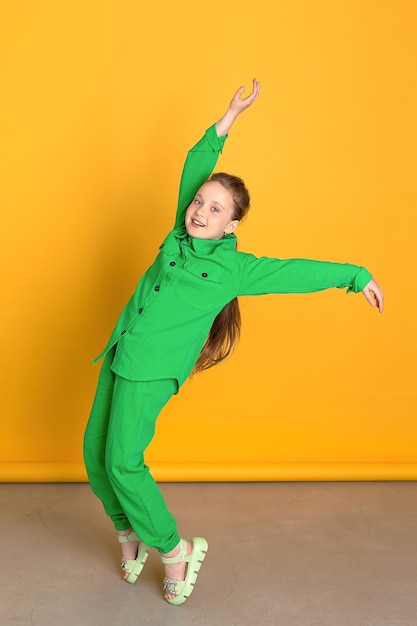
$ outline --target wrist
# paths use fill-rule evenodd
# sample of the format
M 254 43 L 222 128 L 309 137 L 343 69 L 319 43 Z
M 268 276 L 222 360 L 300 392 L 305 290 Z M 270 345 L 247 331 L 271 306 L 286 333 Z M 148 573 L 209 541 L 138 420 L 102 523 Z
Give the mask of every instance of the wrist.
M 230 107 L 219 121 L 216 124 L 216 131 L 219 137 L 227 134 L 237 117 L 239 113 L 238 111 L 233 111 Z

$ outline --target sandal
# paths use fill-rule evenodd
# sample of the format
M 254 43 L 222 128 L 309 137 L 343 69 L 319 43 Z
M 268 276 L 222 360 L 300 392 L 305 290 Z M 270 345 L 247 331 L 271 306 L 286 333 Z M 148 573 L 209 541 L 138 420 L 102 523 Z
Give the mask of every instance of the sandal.
M 148 557 L 150 549 L 150 547 L 142 542 L 140 542 L 139 545 L 136 559 L 127 559 L 123 557 L 121 562 L 121 566 L 124 572 L 129 575 L 124 580 L 129 583 L 134 584 L 142 571 Z M 140 541 L 137 534 L 133 530 L 127 535 L 118 535 L 119 543 L 123 543 L 136 541 Z
M 167 602 L 174 605 L 180 605 L 185 602 L 192 592 L 202 563 L 208 550 L 208 546 L 207 542 L 204 538 L 196 537 L 190 540 L 192 544 L 192 550 L 191 554 L 187 554 L 187 542 L 183 539 L 180 540 L 180 550 L 178 554 L 172 557 L 161 557 L 162 563 L 167 564 L 173 564 L 183 562 L 187 563 L 186 575 L 184 581 L 176 581 L 166 577 L 163 584 L 165 592 L 176 595 L 175 597 L 167 599 Z

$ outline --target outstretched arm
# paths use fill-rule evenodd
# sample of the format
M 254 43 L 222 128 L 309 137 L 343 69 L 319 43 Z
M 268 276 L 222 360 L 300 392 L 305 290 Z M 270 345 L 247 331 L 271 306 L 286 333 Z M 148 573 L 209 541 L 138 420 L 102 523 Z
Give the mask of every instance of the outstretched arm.
M 216 132 L 219 137 L 227 134 L 232 126 L 238 115 L 252 105 L 254 101 L 258 98 L 260 91 L 260 82 L 253 78 L 253 85 L 252 92 L 245 98 L 241 97 L 245 89 L 244 85 L 238 89 L 231 101 L 228 109 L 224 115 L 216 124 Z
M 242 273 L 237 295 L 249 295 L 303 293 L 312 293 L 335 287 L 341 289 L 347 288 L 347 292 L 362 292 L 369 303 L 377 308 L 382 313 L 384 300 L 382 291 L 371 275 L 365 268 L 354 265 L 302 259 L 282 259 L 263 257 L 258 258 L 251 254 L 239 252 L 237 259 L 242 261 Z
M 380 313 L 384 312 L 383 311 L 384 301 L 384 297 L 382 292 L 378 284 L 372 279 L 366 286 L 362 291 L 363 294 L 368 302 L 372 306 L 376 305 Z

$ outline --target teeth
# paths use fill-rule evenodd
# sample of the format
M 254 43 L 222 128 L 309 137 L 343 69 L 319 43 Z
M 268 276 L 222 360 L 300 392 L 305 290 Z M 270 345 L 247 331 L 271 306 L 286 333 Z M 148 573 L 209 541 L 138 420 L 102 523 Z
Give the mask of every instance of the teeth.
M 194 219 L 193 220 L 192 219 L 193 223 L 199 226 L 205 227 L 204 226 L 204 224 Z

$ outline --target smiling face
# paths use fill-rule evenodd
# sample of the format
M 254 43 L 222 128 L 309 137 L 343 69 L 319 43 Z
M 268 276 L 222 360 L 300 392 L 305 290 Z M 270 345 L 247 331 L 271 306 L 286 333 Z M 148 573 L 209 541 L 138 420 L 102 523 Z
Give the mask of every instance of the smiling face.
M 232 195 L 222 184 L 216 181 L 207 181 L 199 190 L 186 212 L 185 219 L 185 225 L 189 235 L 196 238 L 207 239 L 220 239 L 226 234 L 232 233 L 240 222 L 234 218 L 234 208 Z

